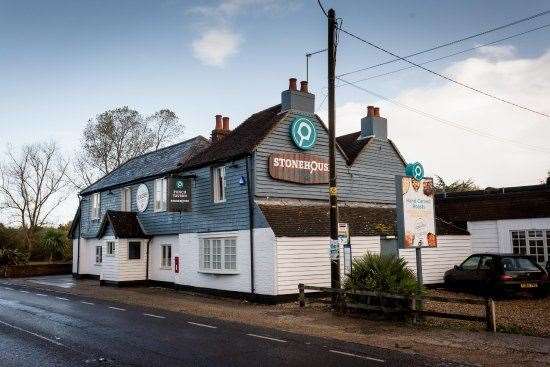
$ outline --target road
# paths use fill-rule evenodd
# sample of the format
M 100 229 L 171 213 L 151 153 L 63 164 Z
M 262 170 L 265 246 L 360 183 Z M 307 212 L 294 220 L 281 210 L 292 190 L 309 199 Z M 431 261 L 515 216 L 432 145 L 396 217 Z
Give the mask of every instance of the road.
M 1 282 L 0 287 L 0 363 L 1 367 L 22 366 L 163 366 L 340 366 L 449 366 L 453 364 L 433 361 L 420 356 L 333 340 L 311 337 L 243 324 L 110 302 L 92 299 Z

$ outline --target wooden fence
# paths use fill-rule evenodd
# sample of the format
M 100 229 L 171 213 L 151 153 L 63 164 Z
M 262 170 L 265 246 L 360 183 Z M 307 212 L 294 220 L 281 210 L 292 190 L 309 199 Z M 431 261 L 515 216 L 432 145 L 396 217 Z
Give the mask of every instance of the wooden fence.
M 348 291 L 341 289 L 322 287 L 308 286 L 301 283 L 298 285 L 299 293 L 299 301 L 300 307 L 304 307 L 306 302 L 306 290 L 318 291 L 328 294 L 338 294 L 341 300 L 342 308 L 355 309 L 360 309 L 374 311 L 380 311 L 386 313 L 407 313 L 417 317 L 422 317 L 427 316 L 485 323 L 486 327 L 488 331 L 496 332 L 495 302 L 491 299 L 452 298 L 433 296 L 414 297 L 385 293 L 380 293 L 369 291 Z M 455 303 L 484 306 L 484 316 L 452 313 L 424 310 L 422 306 L 424 301 L 431 301 L 445 303 Z M 366 303 L 348 302 L 352 295 L 358 296 L 362 296 L 366 298 Z M 399 300 L 403 301 L 400 306 L 395 306 L 395 300 Z M 394 300 L 394 302 L 386 302 L 390 300 Z M 403 304 L 408 305 L 403 308 Z

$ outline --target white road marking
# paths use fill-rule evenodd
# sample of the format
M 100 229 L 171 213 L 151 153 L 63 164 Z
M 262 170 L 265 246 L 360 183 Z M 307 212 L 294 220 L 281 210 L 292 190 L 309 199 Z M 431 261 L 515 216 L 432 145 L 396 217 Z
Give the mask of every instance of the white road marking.
M 7 290 L 12 290 L 12 291 L 15 289 L 8 287 L 3 287 Z
M 126 309 L 116 307 L 110 306 L 108 308 L 120 311 L 126 311 Z
M 31 293 L 28 291 L 24 290 L 20 290 L 21 293 Z
M 366 356 L 356 354 L 352 353 L 345 352 L 331 349 L 329 352 L 342 355 L 364 359 L 381 363 L 385 363 L 385 360 L 380 359 Z
M 1 321 L 0 320 L 0 324 L 1 324 L 23 332 L 27 333 L 43 340 L 45 340 L 56 345 L 64 347 L 66 346 L 54 340 L 39 334 L 26 330 L 14 325 Z
M 279 339 L 266 336 L 259 335 L 255 334 L 246 334 L 246 335 L 257 338 L 265 339 L 278 342 L 284 343 L 288 342 L 285 340 Z
M 85 301 L 81 301 L 82 304 L 90 305 L 94 305 L 94 303 Z
M 36 293 L 36 296 L 47 297 L 47 295 L 46 294 Z
M 217 327 L 215 326 L 213 326 L 205 324 L 197 323 L 188 321 L 187 323 L 189 323 L 189 324 L 201 327 L 211 328 L 213 329 L 217 329 Z
M 65 301 L 69 301 L 69 299 L 63 297 L 59 297 L 57 296 L 54 298 Z
M 144 317 L 145 316 L 156 318 L 163 319 L 167 318 L 165 316 L 161 316 L 147 313 L 143 313 Z

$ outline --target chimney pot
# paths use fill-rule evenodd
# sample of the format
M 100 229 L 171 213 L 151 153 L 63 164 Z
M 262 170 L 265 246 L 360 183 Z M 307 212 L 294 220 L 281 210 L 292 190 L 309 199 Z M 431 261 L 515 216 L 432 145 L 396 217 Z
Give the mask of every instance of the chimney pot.
M 229 117 L 223 117 L 223 130 L 228 131 L 229 131 Z
M 300 84 L 300 92 L 307 93 L 308 93 L 308 82 L 306 81 L 301 81 Z
M 221 130 L 223 129 L 222 120 L 222 115 L 219 115 L 219 114 L 215 116 L 215 120 L 216 122 L 215 126 L 215 130 Z
M 368 106 L 367 109 L 367 116 L 371 117 L 374 116 L 374 106 Z
M 378 107 L 374 107 L 374 116 L 376 117 L 380 117 L 380 108 Z
M 298 90 L 297 89 L 297 79 L 295 78 L 290 78 L 289 81 L 289 90 L 294 91 Z

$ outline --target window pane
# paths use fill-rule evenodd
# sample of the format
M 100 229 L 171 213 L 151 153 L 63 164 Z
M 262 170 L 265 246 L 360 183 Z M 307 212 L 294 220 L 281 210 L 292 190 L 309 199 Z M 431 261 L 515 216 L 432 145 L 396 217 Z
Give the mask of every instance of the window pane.
M 217 239 L 213 240 L 212 241 L 212 269 L 221 269 L 221 250 L 222 252 L 221 245 L 221 240 Z
M 465 270 L 475 270 L 477 269 L 480 258 L 480 256 L 473 256 L 464 261 L 463 265 L 462 263 L 462 268 Z
M 232 270 L 236 269 L 236 240 L 234 239 L 226 239 L 224 242 L 224 263 L 225 269 Z
M 141 257 L 141 244 L 140 242 L 130 241 L 128 247 L 128 258 L 131 259 L 140 259 Z

